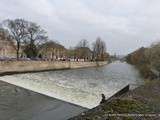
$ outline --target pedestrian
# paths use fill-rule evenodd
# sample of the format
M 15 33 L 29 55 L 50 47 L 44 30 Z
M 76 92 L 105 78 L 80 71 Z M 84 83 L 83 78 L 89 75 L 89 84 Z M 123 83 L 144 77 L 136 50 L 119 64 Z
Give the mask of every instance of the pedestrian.
M 105 96 L 106 95 L 102 94 L 101 93 L 102 99 L 100 103 L 101 104 L 103 104 L 106 100 Z

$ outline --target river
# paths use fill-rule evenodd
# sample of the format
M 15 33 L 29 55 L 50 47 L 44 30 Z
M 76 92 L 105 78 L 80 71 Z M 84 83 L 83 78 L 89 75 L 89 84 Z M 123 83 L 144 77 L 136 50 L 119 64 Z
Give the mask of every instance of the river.
M 98 105 L 101 99 L 101 95 L 103 92 L 107 98 L 111 96 L 122 88 L 128 84 L 130 84 L 132 89 L 142 84 L 143 84 L 143 80 L 140 76 L 138 70 L 137 72 L 136 68 L 126 63 L 122 63 L 122 62 L 117 61 L 115 62 L 102 67 L 93 68 L 77 69 L 68 70 L 54 71 L 45 72 L 33 73 L 19 74 L 15 75 L 11 75 L 0 77 L 0 80 L 19 86 L 39 93 L 65 101 L 71 103 L 87 108 L 92 108 Z

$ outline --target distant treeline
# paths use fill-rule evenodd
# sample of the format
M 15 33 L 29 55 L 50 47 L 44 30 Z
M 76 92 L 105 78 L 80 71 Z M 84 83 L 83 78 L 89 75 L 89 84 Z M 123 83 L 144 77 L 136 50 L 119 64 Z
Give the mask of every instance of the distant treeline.
M 16 49 L 17 58 L 18 60 L 20 56 L 20 52 L 24 52 L 28 58 L 32 58 L 37 57 L 39 50 L 38 48 L 47 42 L 48 43 L 50 43 L 46 41 L 51 41 L 48 36 L 46 31 L 39 25 L 36 23 L 22 19 L 9 20 L 8 18 L 8 20 L 4 20 L 0 25 L 0 29 L 1 33 L 3 31 L 9 40 L 11 40 L 15 43 Z M 77 56 L 74 56 L 74 57 L 86 59 L 87 58 L 92 58 L 92 60 L 107 60 L 105 59 L 109 56 L 108 55 L 106 51 L 106 45 L 104 41 L 99 37 L 98 37 L 93 44 L 91 48 L 90 48 L 88 43 L 90 43 L 85 39 L 81 40 L 78 44 L 78 45 L 73 48 L 75 49 L 71 49 L 66 53 L 68 53 L 70 57 L 73 54 Z
M 143 78 L 154 79 L 158 77 L 159 77 L 160 69 L 160 42 L 156 43 L 155 43 L 150 46 L 151 47 L 145 48 L 143 47 L 126 56 L 126 61 L 131 64 L 135 65 L 139 70 L 140 70 L 141 74 L 145 77 Z

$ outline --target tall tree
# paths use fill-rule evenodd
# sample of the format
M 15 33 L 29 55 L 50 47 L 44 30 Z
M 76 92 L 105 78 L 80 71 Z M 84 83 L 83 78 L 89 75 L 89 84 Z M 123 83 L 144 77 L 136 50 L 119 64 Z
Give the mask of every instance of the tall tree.
M 47 33 L 44 29 L 40 28 L 42 27 L 38 25 L 37 24 L 32 22 L 28 22 L 27 28 L 27 32 L 28 34 L 26 38 L 26 41 L 27 39 L 29 44 L 33 44 L 38 45 L 44 43 L 47 39 L 48 38 Z
M 21 19 L 17 19 L 13 20 L 6 20 L 2 23 L 4 23 L 4 27 L 8 30 L 10 34 L 13 38 L 15 41 L 16 39 L 16 45 L 17 47 L 16 46 L 17 55 L 17 59 L 19 59 L 19 56 L 20 48 L 24 38 L 26 37 L 27 33 L 27 28 L 26 30 L 27 22 L 25 20 Z
M 104 41 L 103 42 L 99 36 L 93 44 L 93 56 L 95 59 L 96 60 L 104 60 L 104 56 L 106 52 L 106 45 Z
M 41 28 L 40 26 L 35 23 L 31 22 L 28 22 L 27 29 L 27 37 L 26 35 L 25 40 L 24 42 L 26 46 L 25 49 L 25 53 L 26 53 L 28 57 L 33 58 L 31 57 L 36 57 L 38 52 L 37 49 L 38 46 L 46 41 L 47 41 L 48 36 L 46 35 L 46 31 Z

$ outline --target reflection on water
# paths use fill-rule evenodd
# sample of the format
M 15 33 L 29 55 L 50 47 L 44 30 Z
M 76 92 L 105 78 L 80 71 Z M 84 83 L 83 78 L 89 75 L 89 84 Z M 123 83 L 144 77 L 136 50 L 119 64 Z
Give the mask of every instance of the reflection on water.
M 85 107 L 90 108 L 92 108 L 98 105 L 101 99 L 100 93 L 101 94 L 105 94 L 107 98 L 108 97 L 112 96 L 116 91 L 120 90 L 120 89 L 128 84 L 137 85 L 143 84 L 143 79 L 141 79 L 139 74 L 137 70 L 132 66 L 127 64 L 128 63 L 122 63 L 118 61 L 113 63 L 112 63 L 103 67 L 94 68 L 80 69 L 69 70 L 55 71 L 36 73 L 31 73 L 15 75 L 2 77 L 1 79 L 8 82 L 30 89 L 34 91 L 42 93 L 56 98 L 69 102 Z

